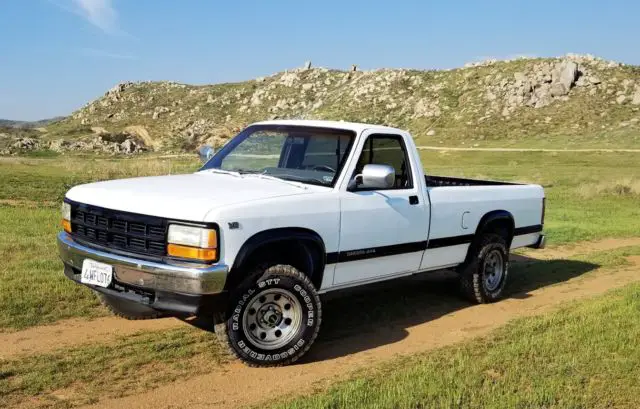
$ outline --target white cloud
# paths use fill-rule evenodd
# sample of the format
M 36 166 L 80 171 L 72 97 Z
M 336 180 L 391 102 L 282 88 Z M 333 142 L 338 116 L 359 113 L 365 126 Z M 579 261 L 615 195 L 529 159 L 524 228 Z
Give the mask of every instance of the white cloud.
M 80 14 L 92 24 L 107 33 L 113 34 L 118 32 L 119 30 L 117 23 L 117 14 L 112 5 L 111 0 L 72 0 L 75 4 Z
M 119 27 L 118 20 L 118 14 L 112 3 L 112 0 L 47 0 L 48 2 L 65 11 L 79 16 L 83 18 L 91 24 L 105 33 L 112 35 L 118 35 L 131 36 Z
M 109 50 L 105 50 L 90 48 L 84 48 L 80 50 L 82 54 L 92 57 L 112 59 L 125 60 L 137 60 L 138 58 L 137 56 L 129 54 L 107 51 Z

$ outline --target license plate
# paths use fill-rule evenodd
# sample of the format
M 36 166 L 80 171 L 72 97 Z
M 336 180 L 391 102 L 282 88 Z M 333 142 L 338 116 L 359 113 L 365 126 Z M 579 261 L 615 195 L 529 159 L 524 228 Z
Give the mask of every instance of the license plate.
M 82 283 L 94 285 L 102 287 L 108 287 L 112 280 L 113 266 L 88 259 L 84 259 L 82 267 L 81 280 Z

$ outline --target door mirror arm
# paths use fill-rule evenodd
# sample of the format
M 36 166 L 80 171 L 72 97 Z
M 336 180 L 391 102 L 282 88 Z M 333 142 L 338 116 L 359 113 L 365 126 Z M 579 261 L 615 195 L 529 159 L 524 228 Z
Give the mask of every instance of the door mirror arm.
M 351 192 L 357 190 L 358 188 L 362 183 L 362 179 L 363 179 L 361 174 L 357 174 L 353 179 L 351 179 L 347 187 L 347 191 Z

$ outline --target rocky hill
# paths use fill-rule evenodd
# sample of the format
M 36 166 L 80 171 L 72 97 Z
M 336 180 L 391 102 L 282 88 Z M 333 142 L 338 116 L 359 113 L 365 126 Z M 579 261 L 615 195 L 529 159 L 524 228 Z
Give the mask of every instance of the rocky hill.
M 121 83 L 65 119 L 50 125 L 34 140 L 5 143 L 4 154 L 22 149 L 83 150 L 128 153 L 146 150 L 165 151 L 191 151 L 204 143 L 220 145 L 248 123 L 264 119 L 287 118 L 331 119 L 385 124 L 410 129 L 421 144 L 433 145 L 496 146 L 543 145 L 547 144 L 585 146 L 640 146 L 640 68 L 600 59 L 591 55 L 569 55 L 559 58 L 538 58 L 474 63 L 458 69 L 439 71 L 424 71 L 396 69 L 338 71 L 308 66 L 240 83 L 197 86 L 168 82 Z

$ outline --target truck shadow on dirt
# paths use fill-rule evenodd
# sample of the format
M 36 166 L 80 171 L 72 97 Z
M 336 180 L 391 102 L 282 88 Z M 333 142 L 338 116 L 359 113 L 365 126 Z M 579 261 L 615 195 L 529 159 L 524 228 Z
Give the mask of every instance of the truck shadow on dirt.
M 327 360 L 397 342 L 408 336 L 407 328 L 433 320 L 443 316 L 473 306 L 460 296 L 455 272 L 449 271 L 438 271 L 338 292 L 328 294 L 323 297 L 323 327 L 315 345 L 301 361 L 306 362 Z M 531 297 L 531 292 L 537 289 L 566 281 L 600 267 L 595 264 L 573 260 L 538 260 L 525 257 L 512 255 L 508 286 L 506 290 L 507 298 L 524 298 Z

